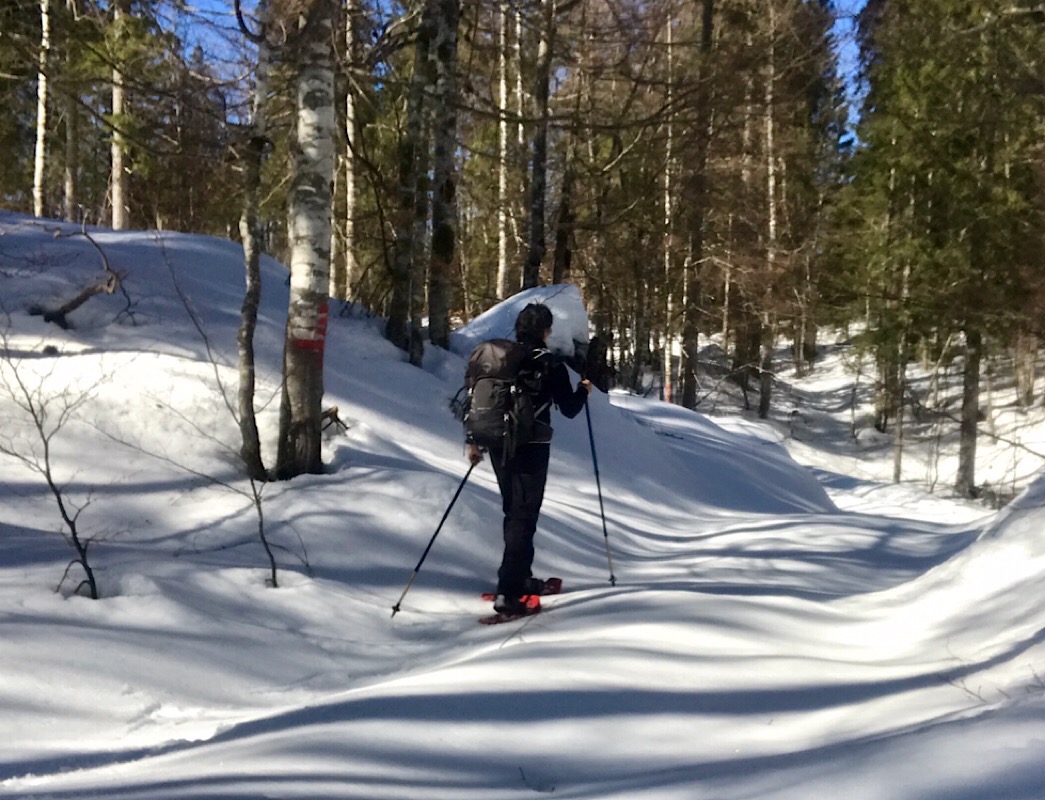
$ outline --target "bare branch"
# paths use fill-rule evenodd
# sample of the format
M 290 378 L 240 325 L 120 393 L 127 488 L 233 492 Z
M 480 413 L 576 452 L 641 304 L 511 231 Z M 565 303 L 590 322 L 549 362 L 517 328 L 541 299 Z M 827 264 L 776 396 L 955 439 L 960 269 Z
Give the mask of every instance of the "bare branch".
M 86 585 L 91 599 L 98 599 L 99 595 L 94 573 L 87 556 L 91 538 L 83 535 L 78 526 L 79 515 L 89 505 L 89 501 L 78 507 L 71 503 L 63 487 L 58 484 L 54 476 L 51 443 L 53 439 L 72 419 L 74 414 L 93 394 L 93 386 L 73 398 L 66 392 L 51 398 L 43 394 L 47 375 L 41 376 L 36 387 L 32 388 L 23 376 L 22 371 L 12 356 L 6 331 L 0 333 L 0 342 L 3 346 L 0 358 L 0 382 L 4 390 L 0 397 L 5 397 L 30 420 L 32 430 L 27 441 L 21 445 L 12 438 L 16 420 L 6 425 L 0 439 L 0 454 L 14 458 L 43 479 L 53 497 L 64 527 L 63 536 L 77 554 L 67 567 L 58 588 L 62 586 L 72 565 L 80 565 L 86 576 L 74 591 L 78 592 Z M 49 413 L 52 404 L 58 404 L 59 409 L 56 415 Z M 36 450 L 31 443 L 35 439 L 39 444 Z
M 179 282 L 172 262 L 166 250 L 162 237 L 157 233 L 155 240 L 160 249 L 172 281 L 173 286 L 190 319 L 203 341 L 208 357 L 209 362 L 213 369 L 216 382 L 223 401 L 233 418 L 238 423 L 239 419 L 238 414 L 230 398 L 221 376 L 217 359 L 211 344 L 210 339 L 200 319 L 191 305 Z

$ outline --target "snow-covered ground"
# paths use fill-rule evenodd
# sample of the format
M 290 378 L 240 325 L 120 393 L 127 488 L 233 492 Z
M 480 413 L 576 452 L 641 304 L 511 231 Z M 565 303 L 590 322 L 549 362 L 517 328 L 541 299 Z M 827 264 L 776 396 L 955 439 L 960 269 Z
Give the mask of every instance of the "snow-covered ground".
M 590 405 L 609 537 L 603 537 L 586 420 L 557 418 L 550 479 L 538 537 L 537 573 L 562 575 L 568 588 L 535 617 L 500 627 L 477 626 L 499 558 L 499 496 L 488 463 L 474 471 L 395 618 L 390 613 L 466 470 L 459 425 L 447 407 L 464 374 L 461 354 L 430 351 L 420 371 L 382 338 L 380 320 L 333 315 L 326 359 L 326 398 L 349 428 L 325 433 L 326 474 L 263 486 L 264 526 L 279 562 L 279 588 L 269 588 L 252 489 L 239 475 L 236 425 L 217 386 L 236 390 L 235 337 L 242 282 L 241 250 L 229 242 L 176 234 L 91 232 L 123 279 L 123 291 L 88 299 L 64 330 L 25 312 L 33 304 L 53 308 L 105 274 L 96 247 L 72 228 L 0 213 L 0 302 L 4 308 L 0 446 L 30 459 L 0 458 L 0 798 L 309 798 L 509 800 L 541 793 L 580 799 L 999 800 L 1045 798 L 1045 484 L 1037 483 L 1000 513 L 926 493 L 913 483 L 892 486 L 890 447 L 850 436 L 842 356 L 831 356 L 807 379 L 787 378 L 800 404 L 769 423 L 723 409 L 709 417 L 624 393 L 594 394 Z M 267 261 L 258 341 L 260 422 L 266 444 L 274 442 L 286 289 L 282 267 Z M 71 557 L 54 497 L 31 467 L 45 463 L 25 396 L 45 412 L 54 478 L 90 547 L 102 600 L 71 595 L 83 572 L 74 565 L 56 592 Z M 482 322 L 500 334 L 515 312 L 509 304 Z

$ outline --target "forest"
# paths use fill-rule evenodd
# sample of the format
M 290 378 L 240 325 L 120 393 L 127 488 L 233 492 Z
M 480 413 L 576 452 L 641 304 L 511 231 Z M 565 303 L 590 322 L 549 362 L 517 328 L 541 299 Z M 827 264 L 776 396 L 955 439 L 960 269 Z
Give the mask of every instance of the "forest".
M 205 233 L 243 243 L 246 283 L 240 339 L 239 418 L 246 471 L 257 479 L 318 471 L 323 367 L 327 315 L 351 305 L 386 320 L 385 335 L 420 366 L 427 348 L 447 346 L 451 329 L 522 289 L 569 281 L 582 289 L 595 332 L 607 342 L 619 386 L 697 409 L 707 380 L 731 380 L 760 417 L 771 410 L 782 342 L 797 372 L 814 371 L 824 331 L 844 331 L 865 362 L 875 389 L 875 428 L 894 437 L 898 480 L 907 423 L 925 412 L 943 416 L 961 440 L 955 493 L 977 497 L 976 448 L 985 381 L 1007 376 L 1023 408 L 1043 404 L 1035 392 L 1045 306 L 1045 6 L 1032 0 L 871 0 L 850 6 L 828 0 L 279 0 L 4 0 L 0 12 L 0 205 L 9 210 L 91 226 Z M 274 474 L 262 463 L 253 418 L 251 339 L 262 253 L 288 265 L 290 286 L 278 464 Z M 946 400 L 911 385 L 912 370 L 931 376 L 956 375 L 960 395 Z

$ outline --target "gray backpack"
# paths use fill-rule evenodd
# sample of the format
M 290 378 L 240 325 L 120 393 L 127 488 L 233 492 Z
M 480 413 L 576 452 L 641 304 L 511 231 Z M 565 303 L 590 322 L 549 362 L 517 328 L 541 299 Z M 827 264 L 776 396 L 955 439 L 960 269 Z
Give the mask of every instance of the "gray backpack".
M 537 400 L 544 374 L 538 351 L 519 343 L 505 339 L 494 339 L 478 344 L 468 360 L 464 383 L 468 394 L 464 419 L 465 430 L 469 441 L 485 449 L 500 451 L 505 459 L 511 458 L 518 446 L 531 441 L 535 430 L 537 414 L 543 409 L 537 408 Z

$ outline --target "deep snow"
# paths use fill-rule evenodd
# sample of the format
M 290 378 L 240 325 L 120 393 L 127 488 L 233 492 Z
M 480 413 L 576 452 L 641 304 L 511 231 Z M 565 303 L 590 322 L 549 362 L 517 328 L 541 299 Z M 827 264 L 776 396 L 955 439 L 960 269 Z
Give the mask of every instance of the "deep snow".
M 0 455 L 0 796 L 32 798 L 426 798 L 505 800 L 547 792 L 565 798 L 950 800 L 1045 799 L 1045 611 L 1040 588 L 1045 566 L 1045 483 L 1037 482 L 1000 514 L 880 481 L 889 452 L 826 435 L 844 429 L 848 412 L 827 405 L 813 414 L 819 390 L 833 397 L 845 379 L 840 360 L 828 360 L 801 386 L 807 405 L 799 431 L 730 411 L 711 417 L 623 393 L 593 394 L 591 408 L 617 585 L 610 586 L 585 416 L 556 420 L 551 475 L 538 538 L 537 572 L 564 576 L 568 592 L 545 603 L 546 614 L 491 629 L 475 625 L 499 558 L 499 497 L 488 464 L 474 472 L 395 619 L 389 612 L 466 470 L 459 425 L 447 407 L 461 381 L 468 338 L 509 330 L 519 297 L 462 330 L 453 354 L 430 350 L 420 371 L 380 336 L 380 320 L 333 315 L 326 361 L 326 394 L 349 428 L 325 433 L 326 474 L 262 487 L 266 531 L 278 548 L 280 589 L 268 588 L 250 486 L 239 476 L 236 427 L 216 384 L 235 391 L 235 336 L 242 281 L 241 250 L 232 243 L 188 235 L 91 231 L 124 279 L 125 293 L 91 298 L 64 331 L 25 312 L 30 305 L 63 302 L 102 273 L 97 250 L 73 228 L 0 213 L 0 301 L 5 312 L 0 447 L 41 453 L 17 397 L 16 375 L 58 426 L 51 441 L 51 464 L 91 546 L 103 600 L 69 596 L 81 576 L 74 566 L 60 593 L 54 591 L 70 558 L 53 497 L 26 463 Z M 266 444 L 274 440 L 286 289 L 284 268 L 268 260 L 258 344 L 260 422 Z M 576 316 L 559 326 L 575 339 Z

